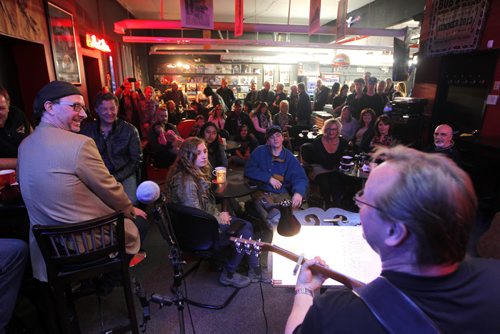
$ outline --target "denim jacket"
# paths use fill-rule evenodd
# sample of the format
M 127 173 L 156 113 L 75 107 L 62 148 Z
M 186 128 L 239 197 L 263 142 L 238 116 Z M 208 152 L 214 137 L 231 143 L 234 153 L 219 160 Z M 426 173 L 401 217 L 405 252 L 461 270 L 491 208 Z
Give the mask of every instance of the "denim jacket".
M 100 129 L 99 120 L 87 123 L 81 128 L 81 133 L 89 137 L 93 138 L 104 162 L 111 174 L 115 177 L 117 181 L 122 181 L 133 174 L 140 170 L 142 162 L 142 153 L 138 131 L 133 125 L 119 118 L 118 118 L 107 138 L 105 138 Z

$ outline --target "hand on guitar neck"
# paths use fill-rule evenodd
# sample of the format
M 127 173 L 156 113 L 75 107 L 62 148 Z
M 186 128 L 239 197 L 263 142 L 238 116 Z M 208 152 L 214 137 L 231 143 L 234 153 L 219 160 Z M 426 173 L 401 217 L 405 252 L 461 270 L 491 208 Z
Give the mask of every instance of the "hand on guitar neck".
M 330 278 L 339 282 L 351 289 L 365 285 L 364 283 L 352 278 L 330 269 L 319 257 L 309 260 L 302 258 L 295 254 L 277 246 L 264 242 L 232 237 L 229 239 L 234 242 L 236 247 L 237 251 L 254 252 L 259 253 L 262 251 L 271 251 L 289 259 L 295 262 L 301 261 L 302 268 L 297 283 L 302 284 L 298 281 L 302 281 L 306 282 L 308 278 L 317 280 L 320 278 L 314 278 L 306 275 L 317 274 L 324 276 L 318 286 L 319 288 L 326 278 Z M 306 269 L 310 269 L 309 273 Z

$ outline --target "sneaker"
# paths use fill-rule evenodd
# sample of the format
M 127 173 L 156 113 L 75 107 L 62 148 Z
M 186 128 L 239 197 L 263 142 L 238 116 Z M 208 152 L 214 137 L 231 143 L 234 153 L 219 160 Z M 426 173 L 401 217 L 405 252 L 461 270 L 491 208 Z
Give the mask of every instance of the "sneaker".
M 261 268 L 250 268 L 248 272 L 248 276 L 251 282 L 253 283 L 257 283 L 259 282 L 268 284 L 272 281 L 267 272 L 262 270 Z
M 250 279 L 247 277 L 237 273 L 233 273 L 231 279 L 228 275 L 228 273 L 225 269 L 221 274 L 219 280 L 219 282 L 223 285 L 228 286 L 232 286 L 238 288 L 242 288 L 247 287 L 250 283 Z

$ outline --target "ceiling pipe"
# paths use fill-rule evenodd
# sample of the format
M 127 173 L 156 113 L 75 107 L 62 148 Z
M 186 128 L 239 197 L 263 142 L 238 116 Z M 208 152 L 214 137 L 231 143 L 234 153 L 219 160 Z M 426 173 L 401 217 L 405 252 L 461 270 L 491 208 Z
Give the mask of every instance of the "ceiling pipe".
M 250 40 L 228 39 L 221 40 L 217 39 L 189 38 L 167 37 L 135 36 L 122 36 L 123 43 L 173 44 L 178 48 L 183 45 L 191 48 L 196 47 L 201 47 L 207 50 L 215 47 L 213 46 L 224 46 L 224 49 L 229 48 L 228 46 L 240 47 L 241 46 L 251 46 L 297 48 L 312 48 L 339 49 L 368 50 L 392 50 L 393 46 L 373 46 L 351 45 L 340 44 L 318 43 L 298 43 L 278 42 L 267 40 Z
M 126 30 L 133 30 L 137 29 L 148 30 L 197 30 L 199 29 L 183 28 L 180 20 L 141 20 L 127 19 L 114 23 L 114 31 L 118 34 L 125 34 Z M 261 24 L 245 23 L 243 28 L 244 32 L 265 32 L 270 33 L 274 32 L 283 33 L 293 33 L 308 34 L 310 26 L 306 25 L 267 24 Z M 386 29 L 364 28 L 347 28 L 347 35 L 387 36 L 388 37 L 400 37 L 405 35 L 405 29 Z M 214 30 L 220 30 L 229 31 L 234 29 L 234 22 L 214 22 Z M 315 34 L 336 35 L 336 26 L 323 25 Z

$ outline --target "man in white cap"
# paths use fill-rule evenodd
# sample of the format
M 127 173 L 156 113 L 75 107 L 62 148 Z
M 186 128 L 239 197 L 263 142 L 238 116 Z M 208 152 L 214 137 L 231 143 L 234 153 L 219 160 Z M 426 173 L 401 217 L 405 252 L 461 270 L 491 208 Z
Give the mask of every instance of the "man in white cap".
M 29 214 L 31 226 L 38 225 L 55 225 L 76 223 L 104 216 L 120 210 L 125 213 L 126 251 L 130 254 L 138 253 L 140 246 L 140 233 L 145 229 L 140 225 L 146 222 L 135 218 L 139 216 L 145 219 L 146 215 L 143 211 L 133 206 L 119 182 L 110 174 L 101 157 L 93 139 L 79 134 L 81 121 L 87 118 L 83 96 L 77 88 L 68 82 L 53 81 L 42 88 L 34 99 L 34 115 L 41 120 L 34 132 L 20 144 L 18 158 L 18 176 L 22 194 Z M 30 251 L 34 277 L 43 282 L 47 281 L 46 267 L 36 241 L 30 229 Z

